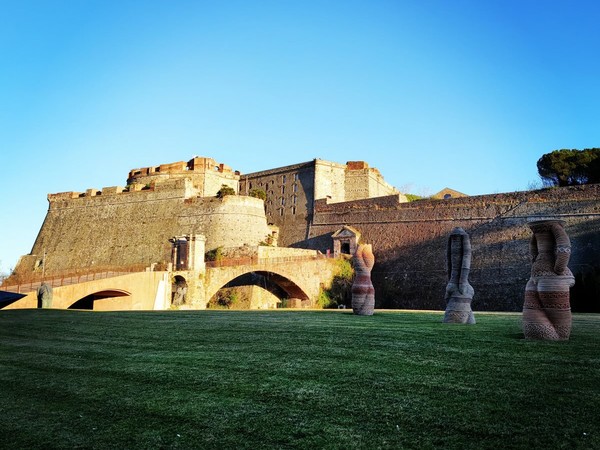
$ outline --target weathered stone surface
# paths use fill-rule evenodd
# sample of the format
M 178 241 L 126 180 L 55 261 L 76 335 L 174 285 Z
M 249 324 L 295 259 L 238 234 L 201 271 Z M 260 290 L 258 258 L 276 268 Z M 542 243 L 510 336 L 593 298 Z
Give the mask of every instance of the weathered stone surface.
M 447 253 L 448 282 L 446 288 L 445 299 L 447 303 L 443 323 L 475 324 L 475 318 L 471 308 L 471 303 L 474 293 L 474 289 L 469 283 L 469 275 L 471 263 L 471 257 L 472 253 L 469 235 L 461 227 L 455 227 L 448 238 Z
M 571 249 L 570 241 L 564 229 L 564 221 L 550 219 L 533 221 L 528 224 L 533 233 L 530 243 L 530 249 L 532 260 L 531 277 L 526 285 L 523 309 L 523 331 L 526 339 L 561 340 L 566 340 L 570 337 L 572 315 L 570 307 L 569 288 L 574 285 L 574 278 L 567 265 L 570 259 Z
M 392 196 L 338 203 L 333 203 L 327 200 L 316 200 L 314 217 L 306 243 L 323 251 L 333 246 L 331 234 L 345 225 L 354 227 L 361 232 L 361 240 L 371 243 L 377 250 L 377 262 L 371 276 L 377 295 L 376 308 L 429 309 L 444 311 L 446 306 L 442 294 L 447 282 L 447 275 L 444 269 L 448 232 L 455 227 L 461 227 L 469 234 L 475 259 L 471 262 L 470 283 L 476 288 L 476 307 L 478 311 L 523 311 L 523 288 L 529 278 L 531 266 L 528 244 L 532 234 L 526 224 L 530 216 L 559 216 L 566 221 L 565 229 L 570 238 L 573 251 L 569 265 L 576 278 L 600 271 L 600 184 L 548 189 L 437 200 L 426 199 L 405 203 Z M 574 289 L 570 300 L 572 308 L 593 304 L 590 300 L 580 297 Z
M 171 245 L 168 240 L 174 236 L 202 234 L 206 236 L 206 250 L 221 247 L 256 246 L 272 232 L 267 225 L 262 199 L 240 196 L 227 196 L 221 199 L 213 197 L 197 197 L 185 198 L 186 179 L 157 183 L 155 190 L 125 192 L 107 196 L 103 195 L 78 197 L 61 200 L 55 194 L 49 197 L 50 207 L 32 250 L 32 257 L 21 259 L 14 272 L 27 276 L 35 270 L 36 264 L 46 250 L 47 256 L 44 262 L 47 275 L 87 268 L 115 268 L 143 264 L 150 265 L 154 263 L 165 266 L 171 259 Z M 166 189 L 163 184 L 169 184 L 172 189 Z
M 352 287 L 352 306 L 354 314 L 361 315 L 373 315 L 375 302 L 374 289 L 371 279 L 371 271 L 374 265 L 374 256 L 372 252 L 372 246 L 369 244 L 360 244 L 358 247 L 354 256 L 354 262 L 355 276 Z

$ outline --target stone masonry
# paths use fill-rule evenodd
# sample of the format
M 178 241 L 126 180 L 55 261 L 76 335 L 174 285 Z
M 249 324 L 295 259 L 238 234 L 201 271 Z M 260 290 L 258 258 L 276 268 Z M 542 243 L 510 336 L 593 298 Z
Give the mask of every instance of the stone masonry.
M 470 281 L 478 294 L 473 302 L 473 310 L 521 311 L 523 301 L 522 293 L 529 277 L 529 245 L 530 231 L 526 224 L 529 218 L 539 216 L 563 219 L 573 247 L 573 256 L 570 265 L 576 278 L 600 272 L 600 185 L 585 185 L 580 186 L 437 200 L 422 200 L 406 203 L 396 195 L 332 204 L 326 199 L 317 199 L 310 235 L 306 242 L 310 247 L 324 251 L 333 246 L 331 235 L 344 226 L 352 226 L 360 232 L 365 242 L 372 243 L 376 261 L 371 277 L 377 293 L 377 307 L 444 310 L 443 300 L 446 278 L 444 258 L 447 236 L 454 227 L 461 227 L 470 235 L 474 257 Z M 579 303 L 600 304 L 600 298 L 585 298 L 571 297 L 574 311 Z

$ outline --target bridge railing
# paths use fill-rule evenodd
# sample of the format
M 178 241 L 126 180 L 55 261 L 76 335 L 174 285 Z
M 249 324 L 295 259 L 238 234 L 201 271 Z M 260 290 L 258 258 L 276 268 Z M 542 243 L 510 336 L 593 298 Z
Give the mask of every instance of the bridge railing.
M 263 258 L 258 258 L 258 256 L 233 258 L 224 258 L 217 261 L 206 261 L 206 267 L 210 268 L 221 267 L 227 267 L 241 265 L 279 264 L 280 263 L 301 262 L 313 260 L 318 260 L 332 258 L 334 255 L 318 254 L 316 253 L 312 255 L 290 256 L 285 257 Z
M 147 270 L 148 265 L 132 265 L 130 266 L 109 268 L 87 268 L 83 270 L 54 272 L 50 274 L 30 276 L 15 282 L 10 279 L 5 280 L 4 284 L 0 285 L 0 290 L 21 293 L 31 292 L 38 289 L 44 282 L 52 287 L 57 287 L 118 276 L 136 272 L 143 272 Z
M 148 265 L 128 265 L 130 266 L 114 267 L 110 268 L 92 267 L 74 271 L 64 271 L 49 273 L 44 275 L 38 274 L 31 275 L 25 278 L 22 277 L 17 281 L 8 277 L 0 286 L 0 290 L 21 293 L 31 292 L 38 289 L 44 282 L 52 287 L 56 287 L 113 277 L 136 272 L 143 272 L 148 270 Z M 282 263 L 299 262 L 321 259 L 333 258 L 333 255 L 329 254 L 314 253 L 310 255 L 305 255 L 269 258 L 259 258 L 257 255 L 233 258 L 224 258 L 217 261 L 206 261 L 206 268 L 227 267 L 243 265 L 278 264 Z M 158 266 L 154 270 L 159 270 Z

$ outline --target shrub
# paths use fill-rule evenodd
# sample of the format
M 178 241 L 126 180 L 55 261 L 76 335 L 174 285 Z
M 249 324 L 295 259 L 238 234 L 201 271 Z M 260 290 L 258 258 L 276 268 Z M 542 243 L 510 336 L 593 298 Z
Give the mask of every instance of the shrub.
M 321 290 L 317 299 L 317 305 L 321 308 L 333 308 L 337 307 L 337 305 L 331 298 L 329 292 L 329 290 Z
M 228 195 L 236 195 L 236 194 L 235 190 L 231 187 L 224 184 L 222 184 L 220 190 L 217 192 L 216 197 L 218 198 L 222 198 Z
M 354 270 L 350 260 L 344 259 L 338 260 L 335 274 L 332 280 L 331 287 L 327 289 L 322 289 L 317 300 L 317 306 L 324 308 L 336 308 L 341 305 L 351 306 L 351 292 Z
M 213 261 L 220 262 L 224 257 L 223 252 L 223 248 L 224 247 L 220 246 L 216 248 L 211 250 L 210 250 L 205 253 L 205 261 Z
M 258 188 L 254 188 L 250 190 L 249 195 L 251 197 L 253 197 L 261 199 L 264 201 L 266 200 L 266 192 L 263 190 Z
M 410 194 L 408 193 L 403 195 L 407 196 L 406 197 L 408 202 L 410 202 L 423 199 L 423 197 L 415 194 Z

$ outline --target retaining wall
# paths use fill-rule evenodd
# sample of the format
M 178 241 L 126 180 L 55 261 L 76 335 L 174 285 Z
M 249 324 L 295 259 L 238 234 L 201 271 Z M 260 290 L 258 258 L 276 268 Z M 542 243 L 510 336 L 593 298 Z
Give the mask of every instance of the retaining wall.
M 162 186 L 155 189 L 107 194 L 89 196 L 75 193 L 67 193 L 49 196 L 50 206 L 31 253 L 20 259 L 15 271 L 17 276 L 25 277 L 33 272 L 44 270 L 47 276 L 58 272 L 85 268 L 120 267 L 143 264 L 147 265 L 158 264 L 165 265 L 171 261 L 171 246 L 169 239 L 175 236 L 201 234 L 206 236 L 206 251 L 220 246 L 231 247 L 246 245 L 257 245 L 271 233 L 267 225 L 262 200 L 244 196 L 226 196 L 221 199 L 214 197 L 188 197 L 188 187 L 185 180 L 178 180 L 168 189 Z
M 439 200 L 423 200 L 402 204 L 397 195 L 328 205 L 327 200 L 317 200 L 309 237 L 304 245 L 323 251 L 334 248 L 330 235 L 344 225 L 350 225 L 362 233 L 361 241 L 372 244 L 376 259 L 372 275 L 376 293 L 376 307 L 444 310 L 444 293 L 447 280 L 446 267 L 446 245 L 448 237 L 454 227 L 461 227 L 470 234 L 473 251 L 472 268 L 470 280 L 475 290 L 473 305 L 474 310 L 520 311 L 522 307 L 524 288 L 530 272 L 529 242 L 531 233 L 525 222 L 532 216 L 549 216 L 564 219 L 572 244 L 572 256 L 569 265 L 579 282 L 572 291 L 572 305 L 575 310 L 600 311 L 600 299 L 598 281 L 600 274 L 600 184 Z

